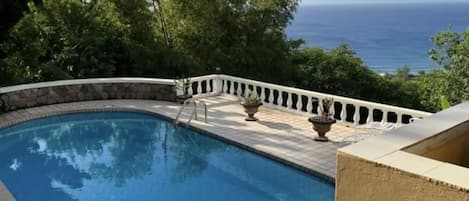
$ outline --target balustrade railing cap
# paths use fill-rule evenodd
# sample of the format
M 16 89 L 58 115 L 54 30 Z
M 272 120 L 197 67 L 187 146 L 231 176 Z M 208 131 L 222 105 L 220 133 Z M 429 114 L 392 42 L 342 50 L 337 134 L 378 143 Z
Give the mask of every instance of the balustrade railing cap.
M 175 85 L 174 80 L 172 79 L 165 79 L 143 78 L 128 78 L 124 77 L 122 78 L 97 78 L 83 79 L 63 80 L 44 82 L 35 83 L 29 84 L 24 84 L 4 87 L 0 88 L 0 94 L 28 89 L 43 88 L 47 87 L 60 86 L 74 85 L 85 84 L 89 84 L 112 83 L 141 83 L 156 84 Z

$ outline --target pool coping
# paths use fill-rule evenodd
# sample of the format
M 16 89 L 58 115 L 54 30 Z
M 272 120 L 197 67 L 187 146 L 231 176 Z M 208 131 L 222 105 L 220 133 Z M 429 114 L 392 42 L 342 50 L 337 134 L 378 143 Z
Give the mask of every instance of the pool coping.
M 82 113 L 105 112 L 132 112 L 150 115 L 164 119 L 171 122 L 175 122 L 175 118 L 158 111 L 150 110 L 150 108 L 138 107 L 128 107 L 112 105 L 108 107 L 99 107 L 102 105 L 93 105 L 92 108 L 81 108 L 57 107 L 54 109 L 46 111 L 39 111 L 38 108 L 46 108 L 52 106 L 63 106 L 80 103 L 103 102 L 110 101 L 108 100 L 97 100 L 93 101 L 82 101 L 66 103 L 54 104 L 23 109 L 9 112 L 3 114 L 25 112 L 29 112 L 30 115 L 26 116 L 27 117 L 8 121 L 4 124 L 0 123 L 0 129 L 6 129 L 21 123 L 54 116 Z M 225 137 L 192 124 L 188 125 L 184 122 L 179 122 L 180 126 L 189 128 L 199 133 L 213 138 L 259 155 L 295 169 L 313 176 L 315 176 L 332 185 L 335 185 L 335 178 L 318 171 L 290 161 L 274 154 L 266 152 Z M 114 101 L 136 101 L 140 99 L 119 99 Z M 176 103 L 164 101 L 158 101 L 173 105 Z M 28 111 L 32 109 L 32 113 Z M 146 101 L 153 101 L 151 100 L 143 100 Z
M 465 102 L 448 109 L 447 109 L 403 127 L 395 129 L 374 137 L 340 149 L 337 152 L 339 157 L 341 156 L 345 157 L 352 156 L 357 160 L 365 161 L 379 166 L 383 166 L 393 170 L 404 172 L 438 185 L 445 185 L 462 192 L 469 193 L 469 168 L 447 162 L 429 158 L 423 155 L 426 151 L 435 147 L 438 143 L 442 143 L 449 139 L 466 134 L 469 120 L 468 114 L 469 110 L 469 102 Z

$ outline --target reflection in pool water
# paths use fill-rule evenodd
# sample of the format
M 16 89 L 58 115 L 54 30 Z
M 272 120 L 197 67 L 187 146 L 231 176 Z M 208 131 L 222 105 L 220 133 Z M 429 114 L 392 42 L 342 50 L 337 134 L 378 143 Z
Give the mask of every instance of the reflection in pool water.
M 317 178 L 265 158 L 198 133 L 194 131 L 176 126 L 165 120 L 144 114 L 121 112 L 85 113 L 52 117 L 27 122 L 0 131 L 0 178 L 18 201 L 69 201 L 73 200 L 86 201 L 102 201 L 199 200 L 253 200 L 257 201 L 268 200 L 307 200 L 324 201 L 333 200 L 334 190 L 332 185 Z

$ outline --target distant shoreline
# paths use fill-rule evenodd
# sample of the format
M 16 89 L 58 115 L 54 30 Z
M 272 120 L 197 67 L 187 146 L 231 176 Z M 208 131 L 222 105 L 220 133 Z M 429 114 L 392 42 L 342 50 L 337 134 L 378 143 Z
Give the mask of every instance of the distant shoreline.
M 378 73 L 393 73 L 397 68 L 408 65 L 413 73 L 424 71 L 428 72 L 435 69 L 439 69 L 439 65 L 431 61 L 427 53 L 429 49 L 435 47 L 430 38 L 443 31 L 447 31 L 451 24 L 453 31 L 461 32 L 469 28 L 469 2 L 461 2 L 441 3 L 413 3 L 409 4 L 399 3 L 388 4 L 384 3 L 350 4 L 304 4 L 300 5 L 291 24 L 286 29 L 287 39 L 302 39 L 306 41 L 305 47 L 318 47 L 328 50 L 333 49 L 342 44 L 347 44 L 370 69 Z

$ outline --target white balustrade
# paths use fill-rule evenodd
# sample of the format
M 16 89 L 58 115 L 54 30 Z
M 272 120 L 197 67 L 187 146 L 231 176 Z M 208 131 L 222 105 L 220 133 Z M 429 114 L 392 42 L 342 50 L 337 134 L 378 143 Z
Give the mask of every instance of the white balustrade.
M 188 88 L 187 91 L 188 89 L 188 94 L 191 95 L 193 95 L 194 94 L 193 89 L 193 83 L 190 83 Z
M 278 90 L 277 104 L 278 106 L 283 108 L 283 95 L 282 91 Z
M 374 117 L 373 114 L 375 109 L 373 108 L 369 108 L 368 116 L 366 121 L 368 122 L 366 123 L 370 123 L 374 121 Z
M 286 105 L 288 109 L 292 109 L 292 95 L 293 94 L 289 93 L 288 92 Z
M 362 118 L 368 122 L 374 121 L 373 112 L 375 110 L 382 111 L 384 116 L 380 119 L 384 122 L 388 122 L 388 113 L 393 113 L 397 114 L 397 123 L 402 123 L 405 115 L 415 118 L 421 118 L 433 114 L 426 112 L 388 105 L 366 101 L 328 94 L 310 91 L 294 88 L 273 84 L 252 80 L 236 77 L 224 75 L 218 75 L 225 84 L 230 81 L 234 89 L 234 83 L 238 83 L 237 94 L 241 94 L 241 84 L 244 84 L 248 90 L 248 86 L 253 86 L 255 91 L 257 86 L 261 88 L 261 92 L 260 96 L 262 101 L 268 100 L 269 103 L 265 103 L 270 107 L 274 107 L 281 110 L 305 114 L 309 115 L 313 113 L 313 100 L 318 100 L 318 112 L 321 112 L 322 104 L 322 100 L 326 98 L 333 98 L 335 102 L 341 104 L 340 115 L 341 122 L 346 122 L 346 119 L 352 119 L 351 123 L 358 124 Z M 355 110 L 352 114 L 347 112 L 347 105 L 351 105 Z M 365 116 L 366 113 L 360 115 L 360 108 L 366 108 L 369 113 Z M 293 107 L 293 98 L 294 94 L 297 98 L 296 107 Z M 331 107 L 331 112 L 334 114 L 339 111 L 335 111 L 335 107 Z M 306 111 L 301 110 L 306 103 Z M 307 102 L 303 100 L 302 96 L 307 97 Z M 277 100 L 277 104 L 274 104 L 274 100 Z M 270 93 L 265 93 L 267 89 Z M 231 94 L 228 88 L 228 94 Z M 273 95 L 277 93 L 277 97 Z M 286 98 L 285 103 L 284 102 L 285 96 Z
M 358 125 L 360 121 L 360 107 L 356 105 L 354 105 L 355 111 L 354 109 L 353 123 L 356 125 Z
M 260 89 L 260 95 L 261 99 L 267 106 L 290 112 L 294 112 L 300 114 L 311 115 L 317 112 L 321 112 L 322 100 L 326 98 L 333 98 L 337 105 L 340 105 L 340 118 L 342 122 L 346 122 L 358 124 L 362 118 L 368 123 L 379 120 L 383 122 L 393 121 L 396 123 L 405 123 L 402 121 L 412 118 L 423 118 L 432 114 L 426 112 L 366 101 L 328 94 L 294 88 L 231 76 L 215 74 L 190 78 L 188 93 L 192 95 L 195 94 L 199 95 L 208 94 L 222 94 L 222 93 L 241 96 L 249 92 L 250 87 L 254 90 Z M 164 79 L 145 79 L 148 81 L 154 81 L 174 84 L 174 80 Z M 382 112 L 382 117 L 376 119 L 373 115 L 374 111 L 378 111 Z M 354 112 L 347 112 L 347 105 L 354 107 Z M 360 115 L 360 108 L 363 108 L 369 111 Z M 128 78 L 120 78 L 123 83 Z M 318 106 L 317 110 L 314 110 L 313 104 Z M 336 113 L 334 106 L 330 112 Z M 66 82 L 82 82 L 79 80 Z M 306 111 L 302 110 L 306 103 Z M 293 101 L 293 97 L 296 97 L 296 102 Z M 7 90 L 10 88 L 1 88 Z M 244 91 L 241 87 L 244 86 Z M 268 103 L 265 102 L 267 99 Z
M 210 75 L 206 76 L 192 77 L 190 80 L 190 86 L 188 90 L 188 93 L 192 95 L 195 94 L 199 95 L 206 94 L 217 93 L 221 93 L 224 86 L 222 86 L 224 81 L 224 80 L 220 79 L 219 75 Z M 194 84 L 196 85 L 195 90 L 194 92 Z
M 223 88 L 222 89 L 222 93 L 226 93 L 229 94 L 227 81 L 226 80 L 222 80 L 222 84 Z
M 384 110 L 383 111 L 383 115 L 382 120 L 383 124 L 384 122 L 388 122 L 388 111 Z
M 207 92 L 206 90 L 207 93 L 212 92 L 211 83 L 210 85 L 210 80 L 207 80 L 206 83 L 206 88 Z
M 265 95 L 265 88 L 261 87 L 261 92 L 260 97 L 263 102 L 264 102 L 266 98 Z
M 378 118 L 383 122 L 388 122 L 388 114 L 392 113 L 398 116 L 393 119 L 399 123 L 403 123 L 404 116 L 408 116 L 414 118 L 421 118 L 433 114 L 426 112 L 388 105 L 366 101 L 328 94 L 294 88 L 236 77 L 224 75 L 209 75 L 191 78 L 191 86 L 188 93 L 193 94 L 192 87 L 192 83 L 196 83 L 196 94 L 219 94 L 223 93 L 233 95 L 240 97 L 247 95 L 251 88 L 257 92 L 257 89 L 260 88 L 260 98 L 267 106 L 276 108 L 282 110 L 301 114 L 310 115 L 316 113 L 313 109 L 313 103 L 317 100 L 317 112 L 320 113 L 322 109 L 322 100 L 326 98 L 333 98 L 336 103 L 341 107 L 339 116 L 342 122 L 347 122 L 346 119 L 353 120 L 348 123 L 359 124 L 361 119 L 366 120 L 367 123 L 374 121 L 373 110 L 381 111 L 383 114 L 382 118 Z M 353 113 L 347 111 L 347 104 L 355 108 Z M 369 113 L 360 114 L 360 108 L 365 108 Z M 339 111 L 335 111 L 335 107 L 332 107 L 330 112 L 334 114 Z M 295 104 L 293 100 L 293 96 L 298 97 Z M 303 110 L 304 105 L 306 105 L 306 111 Z M 305 101 L 303 97 L 308 98 Z M 273 103 L 276 99 L 276 104 Z M 242 87 L 244 85 L 244 92 Z
M 301 95 L 298 95 L 297 98 L 296 106 L 297 110 L 297 112 L 301 112 L 303 107 L 303 99 Z
M 318 105 L 317 114 L 319 114 L 319 116 L 322 112 L 326 112 L 324 111 L 323 110 L 323 100 L 324 99 L 320 98 L 318 100 Z
M 273 105 L 274 98 L 273 91 L 270 87 L 269 91 L 269 95 L 268 99 L 269 101 L 269 105 Z
M 346 121 L 347 113 L 347 109 L 346 111 L 347 105 L 345 103 L 341 102 L 341 115 L 340 113 L 341 122 L 345 122 Z
M 202 86 L 201 88 L 202 83 L 203 82 L 199 81 L 197 83 L 196 93 L 199 94 L 203 93 L 202 92 Z
M 312 112 L 313 107 L 312 104 L 312 97 L 307 96 L 308 100 L 307 101 L 307 105 L 306 110 L 307 114 L 311 114 Z

